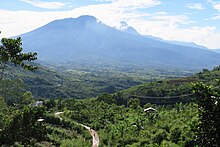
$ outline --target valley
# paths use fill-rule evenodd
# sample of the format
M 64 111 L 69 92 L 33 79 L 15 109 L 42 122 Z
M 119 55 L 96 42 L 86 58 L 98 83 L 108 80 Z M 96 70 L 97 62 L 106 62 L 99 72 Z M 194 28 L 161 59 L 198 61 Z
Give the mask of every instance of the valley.
M 83 99 L 88 98 L 95 97 L 100 94 L 105 93 L 109 93 L 111 94 L 124 89 L 140 84 L 144 82 L 151 81 L 158 79 L 183 77 L 191 75 L 196 71 L 188 70 L 168 69 L 148 67 L 132 66 L 129 65 L 125 66 L 101 65 L 72 64 L 61 65 L 44 65 L 36 64 L 40 67 L 36 72 L 32 72 L 26 71 L 18 67 L 10 66 L 8 72 L 6 72 L 6 78 L 11 79 L 16 79 L 14 78 L 22 79 L 26 86 L 26 90 L 31 91 L 36 99 L 43 98 L 41 99 L 56 98 L 70 98 Z
M 27 106 L 28 103 L 34 103 L 38 96 L 23 94 L 27 90 L 24 83 L 20 80 L 5 80 L 1 81 L 1 97 L 6 98 L 0 101 L 2 106 L 0 123 L 2 124 L 0 132 L 0 141 L 4 144 L 31 144 L 39 146 L 88 146 L 92 146 L 92 139 L 88 132 L 84 127 L 79 125 L 79 123 L 88 126 L 97 131 L 99 138 L 99 146 L 152 146 L 156 145 L 165 146 L 193 146 L 197 144 L 196 139 L 196 130 L 195 126 L 198 121 L 198 113 L 196 101 L 196 96 L 193 92 L 192 83 L 203 82 L 214 87 L 219 86 L 219 81 L 217 80 L 220 75 L 220 68 L 216 66 L 213 70 L 203 69 L 204 70 L 190 76 L 186 76 L 188 72 L 178 77 L 176 74 L 173 78 L 170 73 L 171 78 L 159 73 L 157 77 L 146 78 L 142 75 L 143 80 L 138 81 L 143 84 L 136 83 L 137 86 L 132 86 L 127 83 L 131 88 L 111 92 L 102 94 L 97 93 L 97 97 L 83 99 L 83 97 L 79 98 L 75 97 L 71 98 L 59 97 L 55 91 L 60 90 L 60 86 L 53 86 L 54 83 L 58 84 L 61 77 L 64 79 L 69 76 L 54 70 L 55 68 L 66 71 L 56 67 L 52 68 L 48 68 L 37 65 L 41 68 L 35 73 L 24 71 L 19 68 L 14 68 L 11 70 L 16 70 L 14 76 L 25 80 L 38 78 L 35 82 L 40 81 L 38 84 L 42 84 L 42 90 L 46 89 L 48 85 L 54 88 L 47 90 L 48 94 L 52 93 L 55 98 L 44 98 L 43 107 L 35 107 Z M 90 67 L 90 70 L 80 69 L 72 71 L 67 70 L 66 72 L 72 72 L 76 79 L 82 77 L 86 78 L 86 75 L 92 71 Z M 57 112 L 64 112 L 61 119 L 53 114 Z M 149 112 L 143 110 L 146 108 L 152 108 L 156 111 Z M 113 73 L 109 74 L 105 72 L 106 76 L 105 79 L 110 76 L 115 78 Z M 12 100 L 17 100 L 12 102 L 6 99 L 15 96 Z M 38 118 L 43 119 L 43 122 L 36 122 Z M 59 77 L 57 81 L 51 81 L 55 77 Z M 35 136 L 36 132 L 41 134 L 41 136 Z M 124 79 L 124 74 L 118 79 Z M 8 92 L 4 94 L 4 87 Z M 102 73 L 96 72 L 99 77 Z M 121 81 L 115 80 L 118 85 Z M 12 73 L 7 76 L 12 78 Z M 118 75 L 123 74 L 122 70 Z M 53 82 L 50 84 L 44 81 Z M 39 81 L 39 76 L 43 79 Z M 17 103 L 13 107 L 12 103 Z M 15 132 L 20 132 L 17 136 Z M 135 75 L 140 79 L 142 77 Z M 12 138 L 13 134 L 16 138 Z
M 219 138 L 220 106 L 220 64 L 220 54 L 206 47 L 192 42 L 170 41 L 149 35 L 143 35 L 125 22 L 120 22 L 121 27 L 110 27 L 95 17 L 88 15 L 83 15 L 76 18 L 68 18 L 55 20 L 36 29 L 11 38 L 2 38 L 0 46 L 0 146 L 33 146 L 42 147 L 47 146 L 52 147 L 56 146 L 67 147 L 71 146 L 82 147 L 92 146 L 109 147 L 182 147 L 205 146 L 220 146 Z

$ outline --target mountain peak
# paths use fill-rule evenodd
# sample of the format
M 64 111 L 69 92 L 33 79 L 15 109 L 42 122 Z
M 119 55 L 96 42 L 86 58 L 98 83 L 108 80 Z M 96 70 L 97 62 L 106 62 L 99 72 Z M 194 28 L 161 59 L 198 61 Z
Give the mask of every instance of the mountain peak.
M 42 27 L 43 28 L 47 30 L 52 30 L 52 29 L 54 30 L 61 29 L 61 30 L 65 28 L 65 29 L 69 28 L 73 28 L 77 26 L 80 27 L 87 25 L 85 24 L 90 24 L 99 23 L 100 21 L 96 18 L 93 16 L 87 15 L 84 15 L 80 16 L 76 18 L 71 18 L 73 17 L 61 19 L 55 20 Z
M 81 15 L 83 16 L 79 16 L 79 17 L 75 19 L 81 22 L 98 22 L 98 19 L 93 16 L 89 15 Z

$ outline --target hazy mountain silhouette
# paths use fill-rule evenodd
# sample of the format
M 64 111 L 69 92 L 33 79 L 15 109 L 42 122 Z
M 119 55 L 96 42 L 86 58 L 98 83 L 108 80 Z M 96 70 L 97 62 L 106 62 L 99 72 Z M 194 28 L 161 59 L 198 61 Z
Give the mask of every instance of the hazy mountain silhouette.
M 77 18 L 70 18 L 54 21 L 33 31 L 20 35 L 23 40 L 23 46 L 26 51 L 38 51 L 39 60 L 53 62 L 68 62 L 73 61 L 89 63 L 103 63 L 126 64 L 150 65 L 157 66 L 168 66 L 189 68 L 208 68 L 220 64 L 220 55 L 211 51 L 189 46 L 179 45 L 166 42 L 153 38 L 140 35 L 136 30 L 130 27 L 120 30 L 105 25 L 94 17 L 85 15 Z
M 220 53 L 220 49 L 213 49 L 212 51 L 217 52 L 215 53 Z

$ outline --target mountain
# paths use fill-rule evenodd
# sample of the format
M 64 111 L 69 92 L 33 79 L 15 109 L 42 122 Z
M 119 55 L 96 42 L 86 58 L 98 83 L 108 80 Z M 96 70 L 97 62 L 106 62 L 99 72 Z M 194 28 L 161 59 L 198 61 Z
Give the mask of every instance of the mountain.
M 38 52 L 39 60 L 54 63 L 74 62 L 81 63 L 87 63 L 92 64 L 96 63 L 100 64 L 111 63 L 115 65 L 133 65 L 165 67 L 174 67 L 192 69 L 210 68 L 219 64 L 220 64 L 220 55 L 211 51 L 187 46 L 173 44 L 140 35 L 126 31 L 119 30 L 108 26 L 92 16 L 85 15 L 77 18 L 69 18 L 60 20 L 56 20 L 48 24 L 30 32 L 20 35 L 23 40 L 23 46 L 26 51 L 34 51 Z
M 220 53 L 220 49 L 213 49 L 215 50 L 211 50 L 217 53 Z
M 210 48 L 204 47 L 206 46 L 199 45 L 193 42 L 187 42 L 177 41 L 165 40 L 161 38 L 152 36 L 150 35 L 145 35 L 145 37 L 153 39 L 167 43 L 172 44 L 183 46 L 195 48 L 204 49 L 208 50 Z
M 199 45 L 193 42 L 187 42 L 173 41 L 166 41 L 169 43 L 183 46 L 197 48 L 209 50 L 207 49 L 210 49 L 204 46 Z
M 124 32 L 125 32 L 135 35 L 142 35 L 138 33 L 134 28 L 130 26 L 125 22 L 121 22 L 121 24 L 119 28 L 118 29 Z
M 165 40 L 161 38 L 152 36 L 150 35 L 144 35 L 145 37 L 157 40 L 163 42 L 171 44 L 179 45 L 189 47 L 195 48 L 204 49 L 208 50 L 210 48 L 204 47 L 206 46 L 199 45 L 193 42 L 189 42 L 177 41 Z M 130 26 L 125 22 L 121 22 L 121 24 L 119 28 L 116 29 L 123 31 L 124 32 L 130 33 L 136 35 L 141 35 L 141 34 L 137 32 L 134 28 Z

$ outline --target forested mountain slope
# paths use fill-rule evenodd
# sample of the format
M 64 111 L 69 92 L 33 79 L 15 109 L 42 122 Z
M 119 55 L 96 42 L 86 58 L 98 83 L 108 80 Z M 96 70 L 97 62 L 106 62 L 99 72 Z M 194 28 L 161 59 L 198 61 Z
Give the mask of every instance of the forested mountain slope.
M 149 68 L 144 68 L 137 66 L 125 66 L 117 67 L 110 65 L 91 65 L 93 66 L 82 64 L 58 65 L 54 66 L 48 65 L 44 66 L 35 62 L 34 65 L 40 67 L 34 72 L 26 71 L 21 68 L 12 65 L 8 66 L 5 75 L 7 79 L 22 79 L 20 80 L 15 80 L 14 83 L 16 85 L 24 85 L 20 87 L 21 94 L 24 91 L 31 91 L 35 98 L 41 98 L 45 99 L 52 98 L 52 99 L 59 98 L 72 98 L 83 99 L 87 98 L 94 97 L 102 93 L 114 93 L 121 90 L 140 84 L 147 81 L 155 79 L 159 79 L 167 77 L 179 77 L 191 75 L 193 71 L 181 71 L 174 69 L 160 69 L 148 67 Z M 1 81 L 1 87 L 6 87 L 7 83 L 6 81 Z M 13 81 L 7 81 L 13 85 Z

